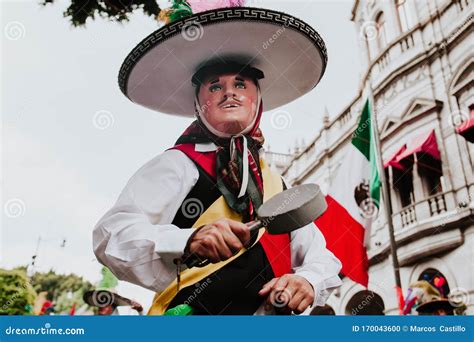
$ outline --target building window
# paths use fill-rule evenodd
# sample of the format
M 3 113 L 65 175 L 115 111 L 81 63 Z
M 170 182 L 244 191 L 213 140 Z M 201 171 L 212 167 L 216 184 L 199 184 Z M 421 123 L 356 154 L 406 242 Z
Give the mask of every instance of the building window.
M 413 167 L 411 166 L 405 170 L 400 170 L 396 168 L 392 168 L 393 176 L 393 187 L 397 193 L 397 197 L 399 198 L 400 207 L 404 208 L 414 203 L 414 198 L 413 175 Z
M 418 172 L 422 181 L 424 194 L 428 197 L 434 195 L 443 191 L 442 186 L 441 180 L 443 175 L 442 172 L 441 161 L 434 158 L 427 154 L 417 154 Z
M 411 13 L 409 9 L 409 5 L 407 0 L 395 0 L 396 10 L 399 25 L 402 33 L 408 31 L 413 25 L 413 19 Z
M 438 291 L 442 297 L 447 297 L 450 292 L 450 288 L 445 276 L 440 272 L 436 269 L 432 268 L 428 268 L 421 273 L 418 280 L 426 281 Z
M 376 21 L 377 31 L 377 40 L 379 51 L 380 53 L 387 45 L 388 40 L 387 37 L 387 26 L 385 18 L 383 12 L 381 12 L 377 17 L 375 23 Z

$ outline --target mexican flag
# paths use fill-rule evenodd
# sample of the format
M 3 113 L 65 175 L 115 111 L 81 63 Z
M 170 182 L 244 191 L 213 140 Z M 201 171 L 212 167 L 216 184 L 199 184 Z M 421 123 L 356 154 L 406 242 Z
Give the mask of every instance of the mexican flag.
M 372 115 L 369 101 L 367 100 L 362 111 L 358 125 L 352 136 L 350 144 L 334 179 L 331 183 L 326 199 L 328 204 L 328 210 L 315 222 L 327 240 L 327 247 L 338 257 L 342 264 L 342 273 L 354 281 L 366 287 L 368 283 L 368 260 L 365 246 L 370 236 L 370 226 L 377 216 L 380 199 L 380 183 L 378 170 L 376 162 L 376 146 L 374 142 L 373 126 L 371 120 Z

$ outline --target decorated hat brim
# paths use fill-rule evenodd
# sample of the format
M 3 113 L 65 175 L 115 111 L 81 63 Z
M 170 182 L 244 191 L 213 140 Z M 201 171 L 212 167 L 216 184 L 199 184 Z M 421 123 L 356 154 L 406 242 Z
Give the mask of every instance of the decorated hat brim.
M 191 117 L 195 113 L 194 104 L 195 91 L 191 81 L 192 77 L 202 66 L 216 62 L 230 61 L 252 66 L 264 72 L 264 77 L 259 82 L 266 111 L 271 110 L 291 102 L 312 90 L 319 82 L 326 68 L 327 56 L 325 45 L 321 37 L 310 25 L 288 14 L 267 9 L 235 7 L 202 12 L 185 18 L 163 27 L 152 33 L 136 46 L 124 61 L 119 73 L 119 86 L 123 93 L 133 102 L 158 112 Z
M 447 299 L 437 299 L 422 304 L 420 305 L 416 308 L 417 312 L 422 313 L 431 313 L 437 310 L 441 309 L 445 310 L 450 311 L 454 310 L 456 307 Z

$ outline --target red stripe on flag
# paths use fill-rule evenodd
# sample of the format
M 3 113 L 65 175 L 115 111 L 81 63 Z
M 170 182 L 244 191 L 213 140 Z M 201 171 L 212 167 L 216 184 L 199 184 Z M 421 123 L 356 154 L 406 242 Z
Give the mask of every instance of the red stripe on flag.
M 366 287 L 368 284 L 368 260 L 364 242 L 365 228 L 352 218 L 348 211 L 330 196 L 328 195 L 326 199 L 328 206 L 326 212 L 319 218 L 315 222 L 327 241 L 327 247 L 342 262 L 342 273 L 354 281 Z

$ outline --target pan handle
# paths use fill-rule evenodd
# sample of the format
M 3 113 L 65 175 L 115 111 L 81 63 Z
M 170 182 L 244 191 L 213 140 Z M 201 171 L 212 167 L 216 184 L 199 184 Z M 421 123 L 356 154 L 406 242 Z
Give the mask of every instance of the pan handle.
M 263 227 L 263 222 L 259 220 L 257 220 L 246 223 L 247 227 L 248 226 L 251 233 L 258 230 Z
M 191 254 L 183 260 L 184 264 L 189 268 L 196 267 L 203 267 L 210 263 L 209 260 L 203 260 L 194 254 Z M 263 227 L 263 222 L 259 220 L 254 220 L 256 221 L 251 221 L 245 224 L 248 226 L 251 233 L 258 230 Z

